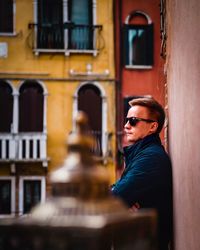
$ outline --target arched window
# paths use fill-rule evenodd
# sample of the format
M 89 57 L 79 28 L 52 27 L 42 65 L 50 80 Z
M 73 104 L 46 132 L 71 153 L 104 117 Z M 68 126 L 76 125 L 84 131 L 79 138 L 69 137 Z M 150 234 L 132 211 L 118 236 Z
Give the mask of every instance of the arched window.
M 124 26 L 124 38 L 125 36 L 124 46 L 125 54 L 124 52 L 125 58 L 124 57 L 125 61 L 126 68 L 151 68 L 153 64 L 153 25 L 151 20 L 149 16 L 143 12 L 139 11 L 134 11 L 127 17 Z
M 27 81 L 20 87 L 19 104 L 19 132 L 42 132 L 43 130 L 43 104 L 44 98 L 43 93 L 43 89 L 40 84 L 39 84 L 35 81 Z
M 6 81 L 2 81 L 1 79 L 0 84 L 0 121 L 1 119 L 0 126 L 0 132 L 11 132 L 11 128 L 13 115 L 13 97 L 12 92 L 13 92 L 11 87 Z
M 95 137 L 97 141 L 97 148 L 95 149 L 95 153 L 101 155 L 102 153 L 102 98 L 100 92 L 100 90 L 95 86 L 91 84 L 87 84 L 82 86 L 79 90 L 78 95 L 78 110 L 81 110 L 85 112 L 88 116 L 91 132 Z

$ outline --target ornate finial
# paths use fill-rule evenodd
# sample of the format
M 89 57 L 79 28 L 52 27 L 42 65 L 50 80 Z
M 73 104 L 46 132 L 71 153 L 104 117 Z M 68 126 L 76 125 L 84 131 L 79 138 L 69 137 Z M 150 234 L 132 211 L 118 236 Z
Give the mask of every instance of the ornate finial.
M 88 120 L 87 116 L 83 111 L 79 111 L 77 114 L 75 121 L 75 131 L 70 134 L 68 138 L 67 143 L 68 152 L 79 152 L 81 156 L 85 155 L 84 156 L 82 160 L 87 159 L 87 161 L 90 157 L 90 163 L 92 159 L 92 158 L 91 154 L 94 143 L 94 138 L 88 134 Z
M 86 114 L 82 111 L 79 111 L 77 114 L 76 118 L 75 122 L 76 120 L 76 131 L 77 133 L 81 133 L 83 134 L 87 131 L 88 127 L 88 118 Z
M 67 196 L 81 198 L 91 198 L 95 199 L 99 197 L 103 197 L 108 195 L 109 189 L 109 176 L 106 170 L 101 167 L 96 166 L 92 154 L 92 148 L 94 144 L 94 138 L 88 134 L 88 118 L 84 112 L 78 112 L 76 119 L 76 128 L 75 132 L 71 133 L 68 138 L 67 145 L 68 151 L 68 155 L 62 167 L 51 174 L 51 178 L 54 196 Z

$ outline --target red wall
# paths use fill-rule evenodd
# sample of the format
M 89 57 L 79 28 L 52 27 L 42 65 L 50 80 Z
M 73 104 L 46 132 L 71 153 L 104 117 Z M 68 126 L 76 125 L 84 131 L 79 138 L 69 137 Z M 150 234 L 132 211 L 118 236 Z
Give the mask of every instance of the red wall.
M 121 18 L 121 28 L 124 23 L 126 18 L 132 11 L 136 10 L 140 10 L 144 12 L 150 16 L 154 25 L 154 64 L 152 69 L 139 70 L 133 69 L 125 69 L 122 63 L 122 58 L 120 58 L 120 47 L 122 48 L 122 44 L 120 45 L 120 26 L 116 30 L 116 56 L 117 54 L 116 63 L 116 68 L 117 70 L 116 75 L 120 77 L 119 75 L 121 74 L 121 97 L 129 96 L 134 95 L 151 95 L 164 105 L 164 98 L 165 94 L 164 85 L 163 60 L 160 56 L 160 13 L 159 0 L 123 0 L 119 1 L 116 1 L 116 26 Z M 121 12 L 121 17 L 119 16 Z
M 163 72 L 163 61 L 160 56 L 160 25 L 159 4 L 159 0 L 139 0 L 135 1 L 129 0 L 125 0 L 127 1 L 123 1 L 122 16 L 122 22 L 124 23 L 125 19 L 129 13 L 133 10 L 141 10 L 148 14 L 151 18 L 154 25 L 154 64 L 152 69 L 148 70 L 131 70 L 123 69 L 122 78 L 123 83 L 122 88 L 123 96 L 132 95 L 144 95 L 146 94 L 154 96 L 157 100 L 163 103 L 164 99 L 164 95 Z
M 161 42 L 160 37 L 160 0 L 115 0 L 114 2 L 115 6 L 114 10 L 115 18 L 115 58 L 116 76 L 117 80 L 116 85 L 116 99 L 117 131 L 123 131 L 124 113 L 124 103 L 123 101 L 125 97 L 145 95 L 151 95 L 165 107 L 165 85 L 166 79 L 164 75 L 164 59 L 161 58 L 160 53 Z M 154 64 L 152 69 L 125 69 L 125 66 L 123 64 L 123 31 L 123 25 L 128 15 L 137 10 L 145 12 L 151 19 L 154 25 Z M 165 146 L 168 146 L 164 138 L 164 129 L 161 134 L 161 138 Z M 121 142 L 124 143 L 123 139 L 119 136 L 117 139 L 117 144 Z

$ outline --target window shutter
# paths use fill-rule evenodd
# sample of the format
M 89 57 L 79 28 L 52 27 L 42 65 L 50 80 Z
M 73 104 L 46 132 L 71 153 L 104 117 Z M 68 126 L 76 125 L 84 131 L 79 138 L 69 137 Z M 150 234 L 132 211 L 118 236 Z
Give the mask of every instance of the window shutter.
M 126 23 L 123 27 L 122 36 L 123 34 L 123 61 L 124 65 L 129 65 L 129 46 L 128 37 L 129 29 L 129 25 L 126 25 Z
M 154 35 L 153 30 L 154 32 L 153 25 L 153 24 L 149 25 L 147 27 L 147 47 L 148 45 L 147 51 L 148 55 L 147 53 L 147 61 L 148 65 L 153 65 L 154 63 Z

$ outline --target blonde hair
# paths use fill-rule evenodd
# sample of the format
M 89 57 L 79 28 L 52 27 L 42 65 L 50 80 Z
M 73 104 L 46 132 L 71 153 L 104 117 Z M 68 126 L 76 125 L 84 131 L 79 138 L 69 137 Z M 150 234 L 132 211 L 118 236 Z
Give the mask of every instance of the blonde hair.
M 157 121 L 158 123 L 158 127 L 156 133 L 160 133 L 163 127 L 165 120 L 165 112 L 162 106 L 152 97 L 140 97 L 142 98 L 137 98 L 130 101 L 129 100 L 129 105 L 132 107 L 138 105 L 138 106 L 142 106 L 147 108 L 149 112 L 149 119 L 152 119 Z

